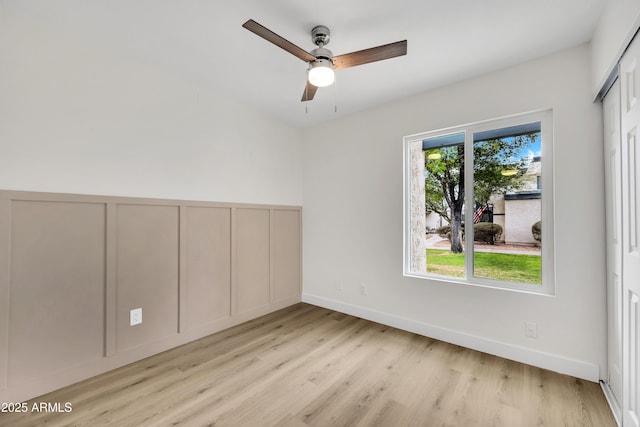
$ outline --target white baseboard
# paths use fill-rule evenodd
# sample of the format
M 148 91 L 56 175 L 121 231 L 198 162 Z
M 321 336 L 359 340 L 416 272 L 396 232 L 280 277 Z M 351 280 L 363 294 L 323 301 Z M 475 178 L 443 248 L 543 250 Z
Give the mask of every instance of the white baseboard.
M 319 296 L 303 293 L 302 301 L 307 303 L 358 317 L 435 339 L 523 363 L 590 381 L 599 382 L 599 366 L 596 364 L 534 350 L 523 347 L 464 333 L 395 315 Z
M 604 394 L 607 401 L 618 426 L 622 426 L 622 414 L 621 409 L 611 389 L 608 384 L 603 381 L 599 381 Z

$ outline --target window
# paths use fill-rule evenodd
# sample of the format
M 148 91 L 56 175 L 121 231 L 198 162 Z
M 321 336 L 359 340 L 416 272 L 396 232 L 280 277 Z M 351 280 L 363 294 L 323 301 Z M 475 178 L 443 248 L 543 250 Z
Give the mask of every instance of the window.
M 525 114 L 404 137 L 405 160 L 404 273 L 409 276 L 548 294 L 554 293 L 553 273 L 552 138 L 552 114 L 550 110 Z

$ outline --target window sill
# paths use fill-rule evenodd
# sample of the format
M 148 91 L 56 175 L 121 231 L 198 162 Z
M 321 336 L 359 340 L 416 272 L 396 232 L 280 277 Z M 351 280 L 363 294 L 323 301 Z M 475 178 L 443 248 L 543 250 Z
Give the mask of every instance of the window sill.
M 473 280 L 435 275 L 404 272 L 402 276 L 413 278 L 427 280 L 444 284 L 460 285 L 485 288 L 522 293 L 526 294 L 550 297 L 555 297 L 555 291 L 547 286 L 518 283 L 502 282 L 496 282 L 479 278 L 473 278 Z

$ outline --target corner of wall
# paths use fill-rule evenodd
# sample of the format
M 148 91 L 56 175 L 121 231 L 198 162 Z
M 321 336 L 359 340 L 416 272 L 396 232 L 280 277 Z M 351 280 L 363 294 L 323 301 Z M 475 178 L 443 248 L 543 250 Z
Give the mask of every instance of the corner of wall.
M 302 302 L 341 312 L 424 336 L 519 362 L 530 365 L 594 382 L 598 382 L 600 378 L 600 370 L 598 365 L 592 363 L 534 350 L 515 345 L 457 331 L 379 311 L 360 306 L 306 293 L 302 293 Z

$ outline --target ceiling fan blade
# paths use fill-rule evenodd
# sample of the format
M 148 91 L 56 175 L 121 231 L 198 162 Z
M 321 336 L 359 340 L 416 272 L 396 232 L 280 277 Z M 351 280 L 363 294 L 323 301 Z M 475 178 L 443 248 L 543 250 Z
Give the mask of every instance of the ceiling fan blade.
M 255 21 L 250 19 L 241 26 L 270 42 L 278 46 L 297 57 L 306 62 L 312 61 L 316 59 L 316 57 L 299 47 L 278 35 Z
M 341 55 L 335 56 L 333 59 L 335 69 L 341 69 L 369 63 L 399 56 L 406 55 L 407 51 L 407 40 L 404 40 L 376 47 Z
M 304 90 L 303 95 L 301 100 L 302 102 L 309 101 L 313 99 L 318 88 L 307 81 L 306 86 Z

